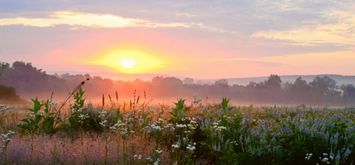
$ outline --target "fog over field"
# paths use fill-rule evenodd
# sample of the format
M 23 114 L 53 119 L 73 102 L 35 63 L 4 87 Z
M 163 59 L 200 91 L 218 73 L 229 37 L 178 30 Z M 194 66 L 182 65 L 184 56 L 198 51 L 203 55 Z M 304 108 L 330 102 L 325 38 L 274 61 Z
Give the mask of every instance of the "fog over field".
M 266 105 L 278 104 L 287 105 L 299 105 L 303 104 L 310 105 L 340 105 L 344 106 L 349 105 L 353 105 L 355 98 L 355 89 L 350 77 L 330 75 L 308 76 L 302 77 L 273 75 L 263 78 L 248 78 L 243 80 L 251 80 L 246 84 L 234 84 L 241 79 L 221 79 L 208 83 L 202 83 L 201 81 L 190 78 L 182 78 L 156 76 L 149 80 L 115 80 L 88 75 L 73 75 L 69 74 L 57 75 L 50 75 L 41 69 L 39 69 L 29 63 L 20 62 L 16 62 L 11 65 L 2 62 L 2 69 L 0 83 L 4 86 L 12 87 L 12 89 L 2 88 L 4 94 L 8 92 L 8 96 L 21 97 L 26 100 L 34 97 L 45 98 L 53 97 L 57 101 L 63 100 L 79 85 L 85 80 L 83 87 L 86 91 L 87 99 L 95 103 L 100 103 L 103 98 L 111 101 L 117 96 L 122 101 L 128 102 L 134 97 L 140 97 L 140 99 L 154 103 L 170 103 L 178 98 L 186 98 L 189 100 L 201 100 L 212 103 L 218 101 L 223 97 L 231 98 L 234 103 L 241 105 L 255 104 Z M 339 80 L 343 83 L 347 82 L 350 84 L 341 84 L 335 80 Z M 282 81 L 283 79 L 289 81 Z

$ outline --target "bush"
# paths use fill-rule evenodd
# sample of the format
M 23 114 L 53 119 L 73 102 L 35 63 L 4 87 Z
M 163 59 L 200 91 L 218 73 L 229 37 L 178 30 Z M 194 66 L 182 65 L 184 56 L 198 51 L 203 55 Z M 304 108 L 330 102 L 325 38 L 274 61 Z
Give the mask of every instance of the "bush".
M 56 131 L 55 126 L 55 113 L 51 112 L 51 102 L 48 100 L 43 103 L 41 103 L 37 98 L 32 100 L 33 104 L 33 107 L 28 111 L 31 111 L 27 114 L 27 118 L 23 119 L 21 124 L 17 126 L 24 132 L 28 132 L 32 134 L 41 133 L 53 134 Z
M 11 101 L 16 101 L 20 100 L 19 96 L 16 93 L 16 92 L 15 88 L 11 87 L 7 87 L 7 86 L 0 85 L 0 100 Z

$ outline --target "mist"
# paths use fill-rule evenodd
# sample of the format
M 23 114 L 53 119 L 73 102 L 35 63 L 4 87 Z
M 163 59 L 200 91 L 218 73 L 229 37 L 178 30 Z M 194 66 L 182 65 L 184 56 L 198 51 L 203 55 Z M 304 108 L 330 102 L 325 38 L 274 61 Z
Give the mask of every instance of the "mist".
M 51 98 L 55 101 L 60 102 L 70 95 L 75 88 L 82 83 L 85 91 L 86 97 L 90 102 L 100 104 L 104 98 L 107 102 L 119 101 L 120 102 L 128 102 L 134 98 L 151 103 L 171 103 L 179 98 L 185 98 L 191 102 L 196 101 L 201 101 L 207 103 L 214 103 L 219 101 L 224 97 L 229 97 L 236 105 L 246 105 L 250 104 L 263 105 L 275 104 L 290 105 L 354 105 L 355 95 L 355 89 L 352 84 L 346 85 L 338 85 L 336 81 L 327 76 L 317 76 L 311 81 L 307 81 L 300 77 L 292 82 L 282 82 L 280 76 L 276 75 L 270 75 L 265 81 L 257 82 L 250 82 L 246 85 L 230 84 L 227 79 L 221 79 L 209 84 L 202 84 L 191 78 L 180 79 L 175 77 L 155 77 L 150 80 L 146 81 L 138 79 L 132 81 L 114 80 L 91 75 L 87 74 L 83 75 L 79 74 L 75 75 L 68 74 L 56 75 L 51 75 L 29 63 L 21 62 L 15 62 L 11 65 L 5 62 L 1 64 L 1 72 L 0 83 L 3 87 L 0 89 L 2 102 L 12 100 L 27 100 L 37 97 L 41 99 L 47 99 Z

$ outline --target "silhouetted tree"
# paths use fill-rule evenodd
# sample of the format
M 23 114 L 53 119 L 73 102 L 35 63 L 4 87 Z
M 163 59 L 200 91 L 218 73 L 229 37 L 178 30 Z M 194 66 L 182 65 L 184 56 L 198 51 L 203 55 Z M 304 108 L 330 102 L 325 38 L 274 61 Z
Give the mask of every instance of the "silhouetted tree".
M 10 65 L 8 63 L 0 62 L 0 80 L 2 75 L 2 74 L 6 69 L 10 68 Z
M 310 91 L 311 87 L 306 81 L 301 78 L 303 77 L 298 77 L 292 85 L 292 83 L 287 86 L 285 90 L 286 90 L 288 97 L 286 98 L 290 99 L 291 102 L 299 102 L 308 103 L 311 101 L 309 97 L 310 97 L 309 93 L 312 91 Z
M 218 87 L 228 87 L 229 86 L 228 82 L 229 81 L 225 79 L 221 79 L 216 81 L 215 81 L 214 85 Z
M 343 91 L 343 97 L 345 100 L 346 101 L 355 101 L 355 89 L 354 85 L 350 84 L 348 85 L 344 85 L 341 87 Z
M 228 96 L 229 98 L 229 87 L 228 80 L 224 79 L 220 79 L 220 80 L 215 81 L 213 85 L 209 91 L 214 94 L 218 96 Z
M 338 97 L 340 96 L 340 92 L 337 90 L 336 89 L 336 81 L 332 79 L 327 76 L 319 77 L 318 75 L 310 84 L 312 92 L 313 98 L 316 102 L 323 101 L 329 101 L 330 97 L 334 97 L 332 98 Z
M 315 103 L 335 103 L 350 102 L 355 100 L 355 95 L 354 86 L 350 85 L 338 87 L 333 79 L 326 77 L 316 77 L 312 82 L 308 83 L 300 77 L 293 82 L 282 83 L 281 78 L 277 75 L 270 75 L 267 80 L 259 83 L 251 82 L 247 86 L 237 85 L 230 86 L 227 79 L 216 80 L 213 84 L 205 84 L 199 81 L 195 81 L 190 78 L 181 79 L 174 77 L 155 77 L 150 81 L 137 80 L 129 81 L 115 81 L 97 76 L 83 75 L 72 75 L 68 74 L 58 75 L 49 75 L 45 72 L 32 66 L 30 63 L 20 62 L 14 62 L 11 66 L 6 63 L 0 63 L 0 69 L 1 73 L 0 82 L 3 86 L 12 86 L 22 96 L 34 97 L 42 93 L 44 97 L 49 97 L 52 91 L 57 95 L 61 95 L 66 96 L 74 87 L 87 78 L 91 79 L 85 85 L 87 96 L 93 98 L 102 96 L 102 94 L 111 94 L 111 96 L 117 91 L 120 96 L 129 97 L 133 97 L 133 91 L 137 91 L 136 94 L 142 96 L 147 94 L 154 97 L 161 98 L 169 98 L 184 97 L 189 98 L 196 96 L 203 98 L 209 97 L 210 99 L 214 98 L 229 97 L 238 100 L 259 103 L 298 103 L 302 104 Z M 7 91 L 11 94 L 11 89 Z
M 184 84 L 188 84 L 189 85 L 194 84 L 194 79 L 190 78 L 185 78 L 183 81 Z
M 310 81 L 310 85 L 314 91 L 315 92 L 325 96 L 330 93 L 330 91 L 334 90 L 336 87 L 336 81 L 332 79 L 327 76 L 322 76 L 324 77 L 316 77 L 311 83 Z
M 281 82 L 282 84 L 281 78 L 277 75 L 269 75 L 271 76 L 267 79 L 269 80 L 266 80 L 264 84 L 266 88 L 268 88 L 274 90 L 280 90 L 281 88 Z

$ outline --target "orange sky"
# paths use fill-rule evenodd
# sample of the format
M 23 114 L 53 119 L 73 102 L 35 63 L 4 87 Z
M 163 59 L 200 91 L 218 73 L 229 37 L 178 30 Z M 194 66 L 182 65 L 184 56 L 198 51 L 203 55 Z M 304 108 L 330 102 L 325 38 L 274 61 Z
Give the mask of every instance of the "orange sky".
M 332 74 L 355 75 L 355 3 L 348 1 L 337 2 L 328 0 L 320 1 L 264 1 L 254 0 L 246 2 L 242 1 L 215 1 L 207 2 L 203 0 L 191 2 L 142 1 L 141 3 L 108 1 L 104 4 L 95 1 L 85 4 L 73 2 L 35 2 L 34 7 L 27 7 L 25 1 L 5 2 L 0 8 L 0 61 L 11 62 L 18 60 L 29 62 L 51 73 L 86 73 L 108 77 L 119 78 L 127 77 L 145 78 L 157 75 L 202 78 L 246 77 L 274 74 L 286 75 L 293 74 Z

